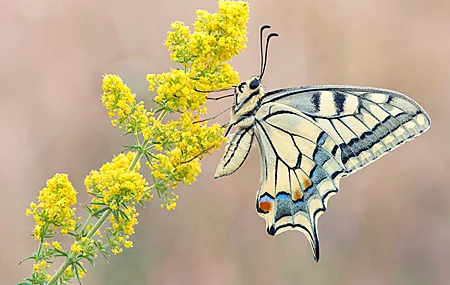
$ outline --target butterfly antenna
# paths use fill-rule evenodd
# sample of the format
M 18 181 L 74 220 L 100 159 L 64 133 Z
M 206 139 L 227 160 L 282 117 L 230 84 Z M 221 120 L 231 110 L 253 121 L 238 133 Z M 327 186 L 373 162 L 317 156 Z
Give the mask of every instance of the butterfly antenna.
M 261 75 L 263 71 L 264 59 L 263 40 L 263 32 L 266 28 L 267 29 L 271 27 L 268 25 L 263 25 L 260 29 L 260 53 L 261 51 L 260 58 L 260 73 Z
M 267 36 L 265 51 L 264 59 L 264 63 L 261 70 L 260 78 L 261 80 L 263 76 L 266 68 L 268 53 L 269 42 L 272 37 L 276 37 L 280 36 L 276 33 L 272 33 Z

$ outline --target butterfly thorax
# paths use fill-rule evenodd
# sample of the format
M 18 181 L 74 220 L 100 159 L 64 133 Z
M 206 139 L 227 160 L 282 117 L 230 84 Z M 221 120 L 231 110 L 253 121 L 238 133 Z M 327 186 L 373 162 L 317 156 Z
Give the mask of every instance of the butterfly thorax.
M 264 95 L 264 91 L 263 87 L 259 83 L 259 78 L 255 77 L 247 81 L 242 83 L 239 87 L 239 94 L 237 95 L 235 105 L 232 109 L 230 115 L 231 116 L 230 123 L 232 125 L 248 126 L 253 124 L 256 112 L 260 106 L 261 99 Z M 253 82 L 258 82 L 258 86 L 252 86 Z

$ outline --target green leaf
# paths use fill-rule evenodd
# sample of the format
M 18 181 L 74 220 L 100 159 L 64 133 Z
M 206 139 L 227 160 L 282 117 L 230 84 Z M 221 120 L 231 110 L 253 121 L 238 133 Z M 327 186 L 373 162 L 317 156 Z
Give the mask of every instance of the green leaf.
M 75 274 L 77 279 L 80 284 L 81 284 L 81 279 L 79 275 L 78 268 L 77 266 L 73 266 L 72 268 L 74 268 Z
M 103 208 L 99 210 L 98 210 L 92 214 L 93 216 L 97 217 L 102 213 L 108 210 L 110 208 L 106 207 L 104 208 Z
M 86 205 L 85 204 L 81 204 L 83 209 L 87 211 L 88 214 L 92 214 L 92 209 Z
M 108 260 L 109 254 L 104 250 L 100 250 L 102 251 L 99 251 L 105 259 L 106 260 Z
M 19 264 L 20 265 L 25 261 L 32 259 L 35 259 L 36 261 L 36 256 L 34 252 L 32 255 L 25 258 L 20 261 Z
M 120 220 L 119 219 L 119 217 L 117 211 L 117 210 L 113 211 L 112 212 L 112 213 L 116 221 Z
M 86 256 L 85 259 L 88 260 L 88 261 L 94 269 L 95 266 L 95 263 L 93 259 L 89 256 Z

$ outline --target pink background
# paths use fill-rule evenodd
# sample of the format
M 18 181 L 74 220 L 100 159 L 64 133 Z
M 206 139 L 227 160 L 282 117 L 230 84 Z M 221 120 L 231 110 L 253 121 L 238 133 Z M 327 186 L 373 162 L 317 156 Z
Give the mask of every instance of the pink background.
M 94 270 L 89 267 L 83 284 L 316 284 L 450 284 L 450 194 L 448 183 L 450 164 L 449 138 L 450 64 L 450 2 L 445 0 L 337 0 L 271 1 L 250 1 L 249 47 L 232 61 L 242 80 L 259 72 L 259 54 L 258 31 L 261 25 L 269 23 L 280 36 L 272 41 L 267 71 L 263 82 L 267 90 L 303 85 L 324 84 L 364 85 L 392 89 L 405 93 L 420 103 L 432 118 L 432 129 L 415 141 L 404 146 L 362 171 L 342 181 L 340 194 L 331 199 L 328 210 L 319 223 L 322 254 L 320 263 L 315 263 L 308 243 L 302 233 L 290 232 L 274 238 L 266 234 L 264 222 L 255 212 L 255 194 L 260 180 L 259 151 L 255 147 L 241 170 L 227 179 L 214 180 L 213 174 L 223 149 L 204 160 L 202 173 L 194 185 L 180 187 L 178 208 L 171 212 L 161 210 L 157 199 L 142 210 L 134 241 L 134 248 L 110 259 L 109 265 L 100 257 Z M 139 97 L 150 105 L 145 74 L 163 72 L 174 66 L 163 43 L 171 22 L 181 20 L 193 24 L 195 9 L 217 10 L 216 1 L 151 1 L 14 0 L 0 3 L 0 153 L 2 161 L 0 165 L 0 232 L 0 284 L 14 284 L 30 274 L 32 262 L 19 266 L 18 261 L 36 249 L 37 243 L 27 235 L 34 223 L 24 215 L 25 209 L 55 173 L 66 172 L 79 192 L 79 202 L 88 202 L 82 181 L 91 169 L 97 169 L 121 150 L 121 145 L 127 144 L 120 131 L 112 127 L 99 99 L 102 73 L 118 73 Z M 210 114 L 215 114 L 232 103 L 225 101 L 210 104 Z M 223 124 L 229 118 L 225 114 L 217 120 Z

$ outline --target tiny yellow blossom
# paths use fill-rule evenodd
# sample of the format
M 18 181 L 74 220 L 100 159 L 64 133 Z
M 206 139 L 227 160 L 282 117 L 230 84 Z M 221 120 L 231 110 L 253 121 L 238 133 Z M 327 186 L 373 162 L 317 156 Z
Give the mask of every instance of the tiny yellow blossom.
M 51 245 L 47 242 L 45 242 L 42 244 L 44 248 L 47 248 Z
M 175 209 L 176 205 L 177 205 L 176 202 L 175 202 L 171 203 L 171 204 L 167 206 L 167 210 L 170 210 L 168 211 Z
M 123 250 L 123 249 L 119 247 L 117 248 L 112 249 L 113 254 L 115 255 L 120 254 Z
M 39 271 L 41 267 L 40 264 L 34 264 L 33 269 L 34 273 L 35 272 Z
M 62 247 L 58 241 L 54 241 L 53 240 L 52 245 L 56 250 L 62 251 Z

